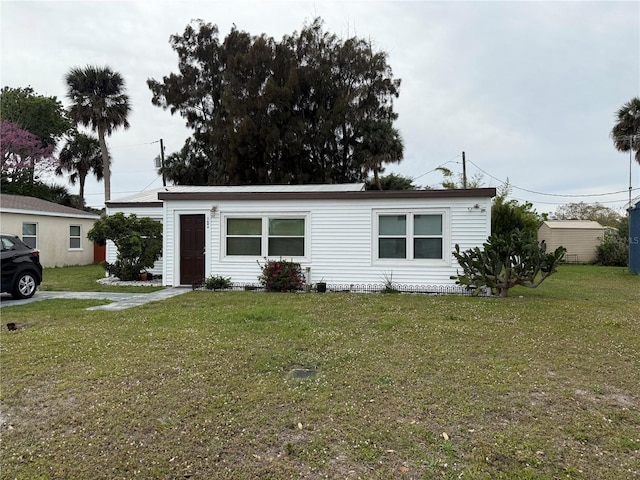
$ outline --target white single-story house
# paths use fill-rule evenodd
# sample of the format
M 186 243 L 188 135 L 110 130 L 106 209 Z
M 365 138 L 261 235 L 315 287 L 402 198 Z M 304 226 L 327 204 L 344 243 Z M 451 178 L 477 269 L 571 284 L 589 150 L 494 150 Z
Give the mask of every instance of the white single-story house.
M 17 235 L 30 246 L 40 251 L 40 261 L 44 267 L 57 267 L 69 265 L 84 265 L 94 263 L 94 244 L 85 237 L 99 216 L 88 212 L 61 205 L 36 198 L 18 195 L 0 194 L 0 230 L 5 233 L 11 233 Z
M 456 190 L 364 191 L 363 184 L 338 185 L 240 186 L 173 186 L 107 203 L 107 214 L 121 212 L 159 219 L 163 224 L 163 259 L 155 267 L 161 270 L 164 286 L 194 285 L 213 274 L 228 277 L 236 284 L 257 284 L 261 264 L 266 258 L 291 260 L 300 263 L 309 283 L 323 282 L 340 286 L 381 284 L 389 277 L 396 285 L 429 286 L 455 285 L 451 277 L 459 267 L 452 252 L 456 243 L 462 250 L 482 245 L 491 233 L 491 200 L 496 194 L 495 188 Z M 114 262 L 116 253 L 114 247 L 107 245 L 107 261 Z
M 600 245 L 605 234 L 605 228 L 596 221 L 578 220 L 549 220 L 543 222 L 538 230 L 538 241 L 544 241 L 547 245 L 547 251 L 551 252 L 560 246 L 566 247 L 565 261 L 573 263 L 589 263 L 596 259 L 597 252 L 597 246 Z

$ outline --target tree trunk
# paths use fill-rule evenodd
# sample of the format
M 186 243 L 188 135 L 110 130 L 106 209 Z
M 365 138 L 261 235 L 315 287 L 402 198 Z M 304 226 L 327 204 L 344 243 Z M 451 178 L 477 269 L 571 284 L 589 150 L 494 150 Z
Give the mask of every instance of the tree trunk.
M 79 190 L 78 203 L 77 208 L 82 209 L 84 209 L 85 202 L 84 201 L 84 193 L 85 181 L 86 177 L 79 175 Z
M 105 203 L 110 200 L 111 189 L 110 180 L 111 179 L 110 162 L 109 154 L 106 145 L 104 128 L 98 126 L 98 137 L 102 155 L 103 162 L 104 184 L 105 200 L 104 198 Z

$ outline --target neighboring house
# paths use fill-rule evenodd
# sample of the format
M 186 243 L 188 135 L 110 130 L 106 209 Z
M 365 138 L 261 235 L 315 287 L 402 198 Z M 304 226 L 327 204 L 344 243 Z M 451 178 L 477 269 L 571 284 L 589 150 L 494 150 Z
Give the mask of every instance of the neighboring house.
M 119 211 L 163 219 L 163 285 L 171 286 L 195 284 L 212 275 L 228 276 L 236 284 L 256 284 L 264 258 L 293 260 L 300 263 L 311 284 L 323 280 L 330 285 L 370 285 L 383 283 L 385 278 L 392 278 L 394 284 L 418 286 L 455 285 L 451 277 L 459 268 L 452 254 L 456 243 L 463 249 L 481 246 L 490 234 L 491 198 L 497 193 L 494 188 L 460 190 L 364 191 L 362 184 L 336 185 L 203 187 L 166 187 L 150 193 L 106 203 L 108 215 Z M 107 261 L 115 260 L 115 252 L 107 248 Z
M 596 259 L 597 251 L 597 247 L 602 242 L 605 232 L 605 228 L 597 222 L 593 221 L 573 220 L 549 220 L 542 223 L 538 230 L 538 241 L 545 241 L 547 245 L 547 251 L 551 252 L 560 246 L 566 247 L 565 261 L 573 263 L 589 263 Z
M 99 219 L 98 215 L 36 198 L 18 195 L 0 194 L 0 231 L 15 234 L 32 247 L 40 250 L 40 261 L 44 267 L 54 267 L 70 265 L 82 265 L 94 263 L 94 245 L 86 237 L 88 231 L 92 228 L 95 221 Z

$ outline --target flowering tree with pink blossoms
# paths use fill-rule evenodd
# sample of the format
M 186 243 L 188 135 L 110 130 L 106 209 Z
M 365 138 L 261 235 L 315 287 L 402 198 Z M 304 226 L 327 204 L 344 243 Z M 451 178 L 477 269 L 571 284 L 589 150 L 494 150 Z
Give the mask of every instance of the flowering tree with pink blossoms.
M 54 145 L 48 145 L 35 135 L 21 128 L 14 123 L 3 119 L 0 123 L 0 169 L 3 177 L 10 177 L 20 173 L 26 170 L 43 170 L 55 166 L 55 160 L 53 157 Z

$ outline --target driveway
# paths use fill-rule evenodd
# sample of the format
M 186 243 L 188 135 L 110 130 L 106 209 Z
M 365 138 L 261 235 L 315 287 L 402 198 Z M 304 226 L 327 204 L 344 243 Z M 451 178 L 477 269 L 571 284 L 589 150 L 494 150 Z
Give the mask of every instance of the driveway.
M 113 311 L 122 310 L 142 305 L 150 302 L 162 300 L 189 292 L 192 288 L 187 288 L 173 287 L 146 294 L 124 293 L 94 292 L 67 292 L 37 291 L 33 297 L 29 299 L 19 300 L 14 299 L 9 295 L 2 295 L 0 298 L 0 308 L 29 304 L 29 303 L 51 299 L 86 299 L 107 300 L 113 302 L 106 304 L 88 308 L 87 310 L 104 310 Z

